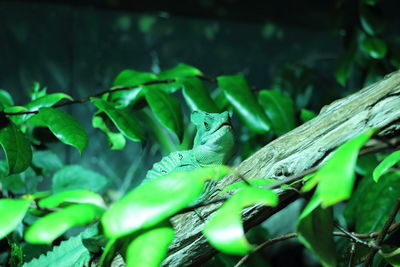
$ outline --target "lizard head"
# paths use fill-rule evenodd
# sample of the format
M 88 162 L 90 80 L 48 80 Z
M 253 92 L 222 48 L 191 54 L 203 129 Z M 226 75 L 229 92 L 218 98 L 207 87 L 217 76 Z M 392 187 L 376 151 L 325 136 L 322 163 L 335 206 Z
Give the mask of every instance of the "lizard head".
M 201 111 L 192 111 L 191 120 L 197 127 L 197 133 L 194 142 L 193 151 L 197 161 L 202 165 L 213 164 L 224 164 L 232 155 L 234 144 L 234 139 L 230 116 L 228 112 L 218 113 L 209 113 Z

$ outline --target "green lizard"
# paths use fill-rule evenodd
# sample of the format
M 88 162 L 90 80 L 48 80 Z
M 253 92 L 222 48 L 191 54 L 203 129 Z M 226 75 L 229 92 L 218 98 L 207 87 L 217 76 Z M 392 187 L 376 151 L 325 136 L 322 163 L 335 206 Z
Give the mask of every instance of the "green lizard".
M 231 120 L 228 112 L 218 113 L 208 113 L 201 111 L 192 111 L 191 118 L 192 123 L 196 125 L 197 129 L 193 147 L 191 150 L 179 151 L 173 152 L 166 156 L 159 162 L 154 164 L 152 169 L 148 171 L 144 182 L 177 171 L 189 171 L 201 167 L 220 164 L 225 164 L 231 157 L 233 153 L 234 143 L 234 137 L 232 129 Z

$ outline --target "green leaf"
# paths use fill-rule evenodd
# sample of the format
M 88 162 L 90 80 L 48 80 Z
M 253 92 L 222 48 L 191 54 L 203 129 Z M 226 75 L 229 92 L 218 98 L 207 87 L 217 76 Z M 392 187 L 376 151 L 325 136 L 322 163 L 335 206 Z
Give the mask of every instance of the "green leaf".
M 38 203 L 38 205 L 43 208 L 52 209 L 59 207 L 62 205 L 74 203 L 87 203 L 95 205 L 104 208 L 105 204 L 101 196 L 89 190 L 85 189 L 75 189 L 77 190 L 64 191 L 42 199 Z
M 6 107 L 11 106 L 15 105 L 14 104 L 14 102 L 11 95 L 5 90 L 2 90 L 1 88 L 0 93 L 0 104 L 1 104 Z
M 218 84 L 224 91 L 225 95 L 233 106 L 242 121 L 253 131 L 261 134 L 269 131 L 271 123 L 270 122 L 264 113 L 261 107 L 258 103 L 247 82 L 243 76 L 238 75 L 234 76 L 221 76 L 217 78 Z
M 381 59 L 385 57 L 387 52 L 387 46 L 385 42 L 380 39 L 375 37 L 371 37 L 367 36 L 363 41 L 361 45 L 361 46 L 365 52 L 366 51 L 372 58 L 377 59 Z
M 11 121 L 4 117 L 1 119 L 0 126 L 0 143 L 5 153 L 7 161 L 9 174 L 19 173 L 27 169 L 31 163 L 32 157 L 32 152 L 31 147 L 28 141 L 25 136 L 15 124 Z
M 228 110 L 230 105 L 229 101 L 226 96 L 223 90 L 219 88 L 217 88 L 213 91 L 212 96 L 219 110 Z
M 158 16 L 144 15 L 145 16 L 140 16 L 138 20 L 138 27 L 141 32 L 144 33 L 150 34 L 150 32 L 153 28 L 156 22 L 157 22 Z
M 306 109 L 301 109 L 300 112 L 300 118 L 303 123 L 304 123 L 312 119 L 317 116 L 313 111 Z
M 168 69 L 157 74 L 158 79 L 163 80 L 180 78 L 181 77 L 191 76 L 202 75 L 202 72 L 196 68 L 189 65 L 183 64 L 178 64 L 178 65 L 170 69 Z
M 35 126 L 44 127 L 48 127 L 51 132 L 62 142 L 73 147 L 77 148 L 81 154 L 88 144 L 88 136 L 81 125 L 70 115 L 60 110 L 51 108 L 40 108 L 38 113 L 28 120 L 28 122 Z
M 141 92 L 142 88 L 140 86 L 144 83 L 156 80 L 157 76 L 151 73 L 143 72 L 139 72 L 132 70 L 124 70 L 119 73 L 113 83 L 113 89 L 124 87 L 139 86 L 129 90 L 116 91 L 109 93 L 111 102 L 117 103 L 119 107 L 126 107 L 130 105 L 134 105 L 137 101 L 143 97 L 143 93 Z
M 28 209 L 31 202 L 30 200 L 24 200 L 4 199 L 0 199 L 0 213 L 2 217 L 0 221 L 0 240 L 13 231 L 23 219 Z
M 96 192 L 101 193 L 104 189 L 108 182 L 107 178 L 100 174 L 84 168 L 78 165 L 70 165 L 63 168 L 56 172 L 53 178 L 52 188 L 53 192 L 57 193 L 59 192 L 77 189 L 87 189 Z
M 202 168 L 189 172 L 179 172 L 173 173 L 158 179 L 152 180 L 134 189 L 121 199 L 112 205 L 102 218 L 102 224 L 106 238 L 118 238 L 135 232 L 142 229 L 152 227 L 163 221 L 188 205 L 198 198 L 203 192 L 205 181 L 211 178 L 218 178 L 223 177 L 230 169 L 224 166 L 218 166 L 216 167 Z
M 8 169 L 8 168 L 5 162 L 1 162 L 1 169 L 0 182 L 2 189 L 10 192 L 17 195 L 20 194 L 26 194 L 27 192 L 27 184 L 24 173 L 15 174 L 9 175 L 7 175 Z
M 85 267 L 89 266 L 89 262 L 91 258 L 91 254 L 82 242 L 82 238 L 80 233 L 80 235 L 72 237 L 67 240 L 61 242 L 59 246 L 56 246 L 50 251 L 45 254 L 43 254 L 38 258 L 25 263 L 22 267 L 49 267 L 56 264 L 59 267 Z
M 322 206 L 329 206 L 349 198 L 353 188 L 355 176 L 354 171 L 358 153 L 362 146 L 367 142 L 376 129 L 370 129 L 364 133 L 348 141 L 339 147 L 321 168 L 316 172 L 315 176 L 306 183 L 303 188 L 310 189 L 309 183 L 315 184 L 317 180 L 319 182 L 317 190 L 322 201 Z
M 108 117 L 112 120 L 115 125 L 121 132 L 125 136 L 133 141 L 141 141 L 144 137 L 144 133 L 138 122 L 132 115 L 125 111 L 120 109 L 115 108 L 111 103 L 97 98 L 92 98 L 91 100 L 98 109 L 106 113 Z
M 272 190 L 266 189 L 249 187 L 241 190 L 232 196 L 215 214 L 206 224 L 203 230 L 203 233 L 212 246 L 224 253 L 236 255 L 245 255 L 251 251 L 254 247 L 247 242 L 242 224 L 241 214 L 241 210 L 246 207 L 257 204 L 261 204 L 271 206 L 276 206 L 278 203 L 278 197 Z
M 358 34 L 354 34 L 350 43 L 348 47 L 344 50 L 339 58 L 339 61 L 335 72 L 335 76 L 336 80 L 340 85 L 345 86 L 348 79 L 349 79 L 355 60 L 357 53 L 358 46 L 357 37 Z
M 52 93 L 54 94 L 45 95 L 34 100 L 33 100 L 24 106 L 31 111 L 35 111 L 43 107 L 50 107 L 57 103 L 61 100 L 63 99 L 67 99 L 71 101 L 74 100 L 70 96 L 64 93 Z
M 127 69 L 120 72 L 115 79 L 112 86 L 115 87 L 122 87 L 137 86 L 147 82 L 152 81 L 157 79 L 157 76 L 151 73 L 134 71 L 134 70 Z
M 362 176 L 371 175 L 378 164 L 377 155 L 375 154 L 366 154 L 358 157 L 357 162 L 357 164 L 355 170 L 356 173 L 362 175 Z
M 397 54 L 391 54 L 390 59 L 389 58 L 390 63 L 394 68 L 399 69 L 400 69 L 400 56 Z
M 33 154 L 32 163 L 36 168 L 42 169 L 42 171 L 45 175 L 49 175 L 54 172 L 62 168 L 63 164 L 57 154 L 49 150 L 43 150 L 39 151 L 35 151 Z
M 19 125 L 25 122 L 32 114 L 23 114 L 19 115 L 8 115 L 8 118 L 12 121 L 17 125 Z M 5 113 L 20 113 L 29 111 L 26 107 L 20 106 L 8 106 L 10 107 L 5 107 L 4 110 Z
M 294 104 L 291 98 L 283 95 L 280 90 L 263 90 L 259 92 L 259 102 L 263 108 L 267 116 L 271 122 L 274 132 L 279 136 L 284 134 L 295 128 L 295 117 Z
M 379 178 L 384 174 L 392 167 L 398 163 L 400 162 L 400 150 L 399 150 L 392 153 L 388 156 L 374 169 L 373 174 L 373 178 L 375 182 L 378 182 Z
M 38 219 L 33 225 L 28 228 L 25 234 L 25 238 L 28 242 L 36 244 L 48 244 L 52 243 L 55 239 L 62 235 L 65 231 L 73 227 L 78 226 L 82 226 L 86 224 L 90 223 L 99 218 L 104 210 L 95 205 L 89 204 L 76 204 L 67 207 L 58 211 L 51 213 L 42 218 Z
M 253 178 L 255 179 L 251 179 L 245 180 L 251 185 L 249 185 L 243 181 L 236 182 L 230 185 L 229 185 L 222 190 L 222 192 L 225 192 L 238 189 L 246 188 L 250 186 L 257 187 L 267 186 L 278 182 L 277 181 L 276 179 L 269 179 L 257 178 Z
M 159 122 L 165 127 L 174 133 L 178 136 L 179 140 L 182 140 L 183 134 L 183 117 L 181 107 L 179 101 L 175 98 L 162 91 L 155 88 L 151 88 L 145 87 L 144 89 L 146 101 L 147 101 L 152 111 Z
M 396 202 L 400 195 L 400 171 L 395 171 L 382 176 L 377 183 L 373 181 L 372 176 L 367 176 L 362 179 L 356 189 L 353 195 L 350 199 L 346 207 L 344 214 L 348 225 L 354 225 L 355 231 L 359 233 L 367 233 L 381 230 Z
M 165 226 L 161 226 L 149 230 L 142 233 L 137 236 L 128 246 L 126 252 L 126 262 L 127 266 L 132 267 L 158 267 L 167 255 L 169 245 L 170 245 L 174 238 L 174 231 L 171 227 Z
M 386 246 L 384 245 L 380 251 L 379 251 L 381 256 L 389 263 L 394 267 L 400 267 L 400 247 L 396 246 Z
M 376 15 L 373 11 L 374 11 L 374 9 L 368 6 L 364 5 L 360 5 L 360 17 L 359 15 L 361 25 L 364 31 L 368 34 L 372 36 L 374 36 L 378 35 L 382 33 L 384 28 L 384 20 Z M 363 0 L 366 1 L 375 1 L 373 0 Z
M 182 84 L 183 90 L 183 95 L 189 107 L 193 110 L 201 110 L 207 112 L 214 113 L 218 113 L 219 110 L 214 101 L 210 96 L 210 94 L 205 87 L 202 81 L 195 77 L 183 77 L 176 80 Z
M 323 266 L 337 266 L 336 263 L 335 247 L 332 234 L 333 230 L 333 217 L 331 208 L 324 209 L 320 207 L 319 208 L 320 200 L 315 193 L 313 197 L 300 216 L 297 225 L 298 240 L 304 244 L 309 250 L 313 251 L 320 261 Z
M 41 97 L 46 95 L 47 91 L 47 88 L 45 87 L 44 86 L 41 90 L 41 86 L 39 82 L 35 81 L 33 84 L 32 88 L 30 89 L 28 93 L 31 98 L 31 100 L 34 100 Z
M 92 124 L 94 128 L 97 128 L 101 130 L 106 136 L 109 144 L 112 150 L 121 150 L 125 147 L 126 141 L 126 140 L 123 134 L 119 133 L 115 133 L 111 131 L 105 121 L 106 118 L 104 118 L 101 116 L 95 115 L 97 116 L 93 116 L 92 120 Z

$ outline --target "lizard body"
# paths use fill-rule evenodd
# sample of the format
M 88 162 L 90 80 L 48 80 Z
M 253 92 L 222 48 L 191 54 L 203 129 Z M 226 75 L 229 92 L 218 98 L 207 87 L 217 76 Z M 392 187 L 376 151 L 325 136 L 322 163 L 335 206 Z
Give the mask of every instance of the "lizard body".
M 166 156 L 159 162 L 154 164 L 152 169 L 148 171 L 144 182 L 177 171 L 189 171 L 201 167 L 220 164 L 224 164 L 229 160 L 233 153 L 234 143 L 234 137 L 229 114 L 226 111 L 222 113 L 208 113 L 201 111 L 193 111 L 191 115 L 191 121 L 197 126 L 197 132 L 194 140 L 194 144 L 192 150 L 179 151 L 173 152 Z

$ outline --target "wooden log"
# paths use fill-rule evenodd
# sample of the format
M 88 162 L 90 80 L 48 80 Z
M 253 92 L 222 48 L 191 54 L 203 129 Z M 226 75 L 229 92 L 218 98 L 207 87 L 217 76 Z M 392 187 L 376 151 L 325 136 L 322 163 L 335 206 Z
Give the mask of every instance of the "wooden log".
M 344 98 L 335 101 L 322 109 L 317 117 L 271 142 L 237 166 L 235 170 L 247 179 L 256 178 L 270 178 L 280 180 L 293 175 L 298 175 L 303 172 L 321 164 L 328 158 L 333 150 L 348 140 L 355 137 L 370 128 L 377 128 L 381 130 L 379 135 L 388 136 L 399 135 L 400 129 L 400 71 L 396 71 L 380 81 Z M 186 266 L 197 265 L 210 259 L 216 252 L 200 233 L 205 223 L 192 213 L 185 214 L 176 216 L 173 220 L 176 231 L 176 238 L 170 249 L 169 256 L 163 261 L 163 266 Z M 280 204 L 277 208 L 269 208 L 258 205 L 245 210 L 243 214 L 245 228 L 248 229 L 260 223 L 290 203 L 298 197 L 292 190 L 279 190 Z M 217 194 L 224 187 L 238 180 L 237 176 L 229 175 L 222 180 L 216 185 L 217 193 L 213 195 L 210 200 L 218 198 Z M 215 212 L 221 204 L 213 204 L 199 210 L 205 220 Z

